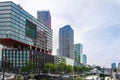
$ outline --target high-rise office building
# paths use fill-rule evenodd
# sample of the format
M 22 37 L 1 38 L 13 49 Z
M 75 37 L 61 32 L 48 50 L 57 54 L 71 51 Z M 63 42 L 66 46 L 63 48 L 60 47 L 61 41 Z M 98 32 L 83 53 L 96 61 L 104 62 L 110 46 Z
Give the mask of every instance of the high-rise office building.
M 74 34 L 73 29 L 69 26 L 71 25 L 67 25 L 65 26 L 61 28 L 60 27 L 59 34 L 59 52 L 60 50 L 59 55 L 62 56 L 69 58 L 74 59 Z
M 118 71 L 120 74 L 120 61 L 118 64 Z
M 87 57 L 84 53 L 83 58 L 83 64 L 86 65 L 87 65 Z
M 111 69 L 115 69 L 116 67 L 116 63 L 112 63 L 111 65 Z
M 37 11 L 37 17 L 39 21 L 48 27 L 51 28 L 51 16 L 49 11 Z
M 56 50 L 58 51 L 56 51 L 58 56 L 59 56 L 59 49 Z
M 48 27 L 40 22 L 35 18 L 27 12 L 21 7 L 10 1 L 5 1 L 7 2 L 0 2 L 0 44 L 3 46 L 2 51 L 2 65 L 4 68 L 5 62 L 6 62 L 10 64 L 11 65 L 7 65 L 13 69 L 18 69 L 23 66 L 25 62 L 30 60 L 33 61 L 36 68 L 39 68 L 44 66 L 44 63 L 48 63 L 54 61 L 54 59 L 52 55 L 51 56 L 52 50 L 52 29 Z
M 73 57 L 75 57 L 74 61 L 77 63 L 83 63 L 83 45 L 79 43 L 74 45 L 74 50 L 75 56 Z

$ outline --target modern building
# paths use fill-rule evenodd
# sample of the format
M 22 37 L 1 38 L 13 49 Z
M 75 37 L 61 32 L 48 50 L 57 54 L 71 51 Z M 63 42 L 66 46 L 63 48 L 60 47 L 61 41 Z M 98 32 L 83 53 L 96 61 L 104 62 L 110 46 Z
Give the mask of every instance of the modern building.
M 59 49 L 56 50 L 58 57 L 59 55 Z
M 67 25 L 65 26 L 61 28 L 60 27 L 59 34 L 59 52 L 60 50 L 59 55 L 62 56 L 69 58 L 74 59 L 74 34 L 73 30 L 70 25 Z
M 67 65 L 75 66 L 74 65 L 74 60 L 70 58 L 65 57 L 56 55 L 55 57 L 54 55 L 54 61 L 57 66 L 58 64 L 63 62 L 64 63 Z
M 74 57 L 75 64 L 76 63 L 78 64 L 83 63 L 83 45 L 79 43 L 74 45 L 74 49 L 75 55 L 74 54 L 75 59 Z
M 51 28 L 51 16 L 49 11 L 37 11 L 37 17 L 39 21 L 48 27 Z
M 118 72 L 120 72 L 120 63 L 118 63 Z
M 116 67 L 116 63 L 112 63 L 111 65 L 111 69 L 115 69 Z
M 84 53 L 83 58 L 83 64 L 86 65 L 87 65 L 87 57 Z
M 2 63 L 1 65 L 2 59 L 2 46 L 0 44 L 0 68 L 2 67 Z
M 2 51 L 2 67 L 4 67 L 6 62 L 8 64 L 7 66 L 13 69 L 18 69 L 23 66 L 26 61 L 33 61 L 36 68 L 43 68 L 45 62 L 46 63 L 53 63 L 54 59 L 54 56 L 51 55 L 52 51 L 52 29 L 42 23 L 35 18 L 23 9 L 20 5 L 16 5 L 16 4 L 10 1 L 5 1 L 7 2 L 0 2 L 0 44 L 3 46 Z
M 69 58 L 65 57 L 66 61 L 65 63 L 67 64 L 65 65 L 69 65 L 74 66 L 74 59 Z
M 65 57 L 60 56 L 56 55 L 55 57 L 54 55 L 54 61 L 57 66 L 58 64 L 64 62 L 62 63 L 66 63 L 66 61 Z

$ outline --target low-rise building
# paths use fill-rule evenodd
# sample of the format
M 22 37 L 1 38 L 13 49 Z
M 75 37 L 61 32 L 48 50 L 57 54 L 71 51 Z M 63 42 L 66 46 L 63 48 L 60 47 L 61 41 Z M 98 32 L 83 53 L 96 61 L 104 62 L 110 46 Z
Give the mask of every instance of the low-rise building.
M 63 62 L 64 63 L 67 65 L 75 66 L 74 65 L 74 60 L 70 58 L 65 57 L 56 55 L 55 57 L 54 55 L 54 61 L 57 66 L 58 64 Z
M 74 60 L 70 58 L 65 57 L 66 61 L 66 65 L 69 65 L 74 66 Z
M 55 55 L 54 57 L 54 61 L 56 65 L 57 65 L 62 62 L 66 63 L 66 61 L 65 57 L 60 57 L 62 56 Z

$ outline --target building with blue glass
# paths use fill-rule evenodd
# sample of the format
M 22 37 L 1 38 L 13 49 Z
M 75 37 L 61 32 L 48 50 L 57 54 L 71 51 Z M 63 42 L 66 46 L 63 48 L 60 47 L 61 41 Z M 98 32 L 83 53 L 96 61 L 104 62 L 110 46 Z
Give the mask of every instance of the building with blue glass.
M 74 58 L 75 64 L 79 64 L 78 65 L 83 63 L 83 45 L 79 43 L 77 44 L 75 44 L 74 47 L 74 55 L 75 53 Z
M 83 64 L 86 65 L 87 65 L 87 57 L 84 53 L 83 58 Z
M 111 69 L 115 69 L 116 67 L 116 63 L 112 63 L 111 65 Z
M 23 9 L 20 5 L 16 5 L 16 4 L 10 1 L 5 1 L 7 2 L 0 2 L 0 44 L 3 46 L 2 51 L 2 66 L 4 66 L 4 62 L 10 63 L 9 64 L 8 66 L 13 69 L 17 69 L 23 66 L 25 62 L 30 60 L 34 62 L 36 67 L 36 68 L 41 67 L 41 69 L 44 65 L 44 63 L 52 63 L 54 60 L 53 56 L 51 55 L 52 51 L 52 29 L 42 23 L 35 18 Z
M 74 32 L 70 25 L 67 25 L 59 29 L 59 56 L 63 56 L 69 58 L 74 59 Z

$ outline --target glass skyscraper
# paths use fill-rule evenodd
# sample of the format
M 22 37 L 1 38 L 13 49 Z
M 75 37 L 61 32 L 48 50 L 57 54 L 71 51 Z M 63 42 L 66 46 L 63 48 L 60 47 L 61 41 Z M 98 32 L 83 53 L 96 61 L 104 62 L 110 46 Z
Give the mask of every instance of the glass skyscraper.
M 43 64 L 42 60 L 40 62 L 40 60 L 38 57 L 42 57 L 41 56 L 43 57 L 45 62 L 50 62 L 50 60 L 49 56 L 51 55 L 52 51 L 52 29 L 47 26 L 39 21 L 23 9 L 20 5 L 16 5 L 16 4 L 10 1 L 5 1 L 7 2 L 0 2 L 0 44 L 3 46 L 2 51 L 2 63 L 6 62 L 5 61 L 9 62 L 11 67 L 19 67 L 23 66 L 23 65 L 27 60 L 31 60 L 35 62 L 36 67 L 38 67 L 39 64 L 42 65 L 43 65 L 42 62 Z M 36 62 L 39 61 L 40 63 Z
M 75 57 L 74 55 L 75 59 L 74 60 L 77 64 L 82 63 L 83 63 L 83 45 L 79 43 L 74 45 L 74 49 Z
M 74 59 L 74 32 L 72 28 L 71 29 L 70 25 L 67 25 L 65 26 L 61 28 L 60 27 L 59 34 L 59 52 L 60 50 L 59 55 L 59 56 L 63 56 L 69 58 Z
M 111 65 L 111 69 L 115 69 L 116 67 L 116 63 L 112 63 Z
M 86 65 L 87 65 L 87 57 L 84 53 L 83 58 L 83 64 Z

